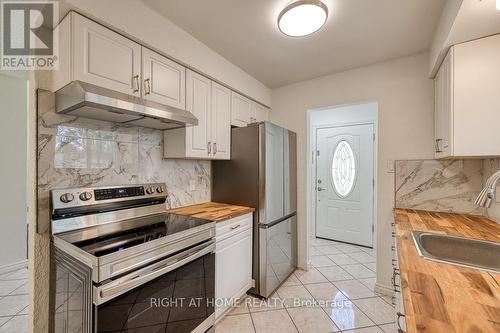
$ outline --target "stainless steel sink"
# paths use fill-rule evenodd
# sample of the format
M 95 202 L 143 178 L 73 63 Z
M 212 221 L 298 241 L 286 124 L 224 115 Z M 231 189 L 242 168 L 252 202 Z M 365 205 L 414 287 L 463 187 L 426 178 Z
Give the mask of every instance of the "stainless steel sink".
M 473 268 L 500 273 L 500 243 L 475 239 L 443 235 L 434 233 L 413 231 L 412 236 L 419 254 L 424 258 L 440 262 L 447 263 Z

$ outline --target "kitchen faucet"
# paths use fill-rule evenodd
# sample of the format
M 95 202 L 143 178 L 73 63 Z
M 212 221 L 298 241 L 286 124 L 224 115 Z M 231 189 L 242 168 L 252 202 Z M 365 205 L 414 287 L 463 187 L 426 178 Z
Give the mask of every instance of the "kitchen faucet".
M 495 198 L 496 194 L 496 185 L 498 181 L 500 178 L 500 170 L 496 172 L 491 176 L 490 176 L 486 182 L 485 186 L 482 190 L 478 196 L 475 201 L 475 204 L 478 206 L 489 208 L 491 207 L 492 203 Z

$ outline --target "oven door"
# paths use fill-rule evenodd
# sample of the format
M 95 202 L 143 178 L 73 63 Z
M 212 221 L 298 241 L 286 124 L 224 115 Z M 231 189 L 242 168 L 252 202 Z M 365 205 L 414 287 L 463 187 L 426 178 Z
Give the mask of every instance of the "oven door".
M 213 326 L 215 317 L 214 313 L 215 243 L 211 241 L 193 247 L 160 261 L 107 283 L 94 287 L 94 332 L 173 332 L 177 333 L 192 332 L 205 332 Z

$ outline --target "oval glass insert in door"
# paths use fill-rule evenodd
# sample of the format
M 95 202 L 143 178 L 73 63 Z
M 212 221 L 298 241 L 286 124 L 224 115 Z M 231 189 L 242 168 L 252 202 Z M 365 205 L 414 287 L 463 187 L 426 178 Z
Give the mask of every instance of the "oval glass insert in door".
M 354 187 L 356 178 L 356 163 L 353 150 L 350 144 L 345 140 L 341 140 L 337 145 L 334 151 L 332 162 L 331 172 L 333 183 L 333 187 L 336 193 L 341 197 L 347 197 L 352 191 Z

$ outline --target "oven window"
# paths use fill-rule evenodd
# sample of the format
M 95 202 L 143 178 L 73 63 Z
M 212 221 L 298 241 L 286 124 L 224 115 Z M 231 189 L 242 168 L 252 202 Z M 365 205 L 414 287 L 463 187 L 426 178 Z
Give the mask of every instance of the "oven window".
M 154 333 L 159 332 L 186 333 L 190 332 L 198 326 L 214 312 L 214 290 L 215 268 L 215 257 L 213 253 L 206 255 L 133 290 L 102 305 L 98 306 L 95 310 L 96 332 L 143 332 Z

